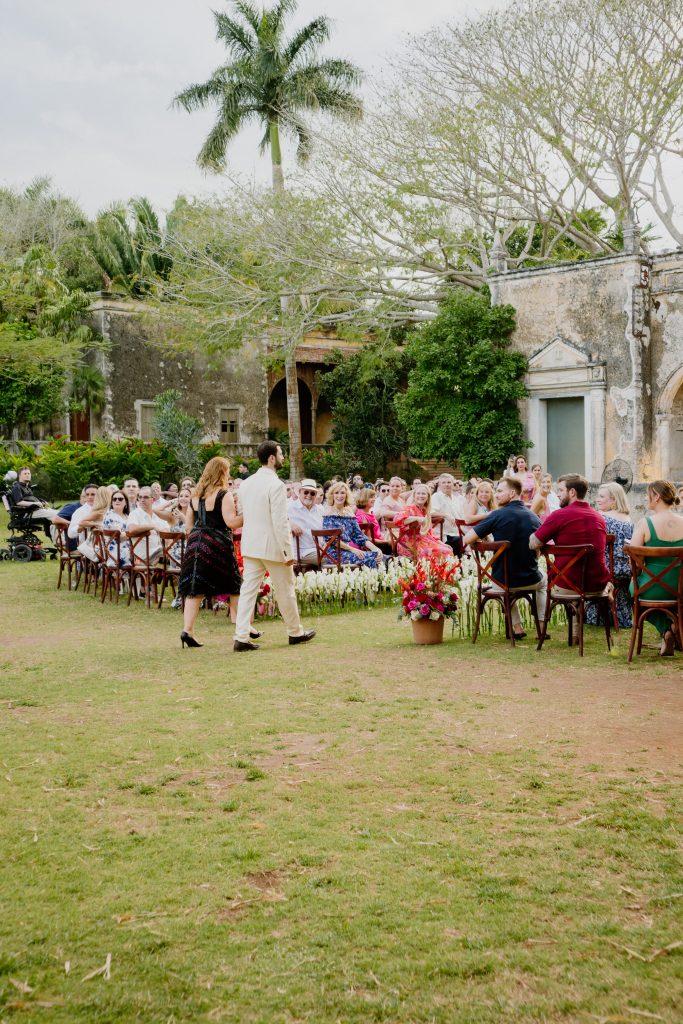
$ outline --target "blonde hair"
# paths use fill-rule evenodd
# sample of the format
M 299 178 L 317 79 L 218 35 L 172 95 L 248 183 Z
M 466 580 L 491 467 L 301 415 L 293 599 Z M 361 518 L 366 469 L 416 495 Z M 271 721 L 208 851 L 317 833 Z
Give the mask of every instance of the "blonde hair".
M 479 502 L 479 492 L 482 486 L 490 488 L 491 494 L 490 502 L 488 506 L 488 511 L 492 511 L 497 508 L 494 491 L 493 482 L 487 478 L 480 481 L 476 488 L 476 498 Z
M 334 506 L 334 493 L 343 489 L 345 497 L 344 509 L 354 507 L 354 503 L 350 489 L 346 483 L 342 481 L 338 482 L 334 482 L 328 489 L 326 499 L 328 507 L 333 508 Z
M 111 503 L 111 494 L 116 492 L 119 488 L 115 488 L 112 492 L 110 485 L 98 487 L 91 511 L 86 518 L 92 521 L 101 521 L 104 517 L 105 513 L 109 510 Z
M 230 461 L 224 457 L 214 457 L 206 464 L 199 480 L 195 486 L 192 493 L 192 497 L 198 500 L 204 498 L 207 494 L 226 487 L 229 478 L 230 470 Z
M 375 490 L 372 488 L 362 488 L 356 495 L 355 502 L 358 509 L 365 509 L 370 504 L 371 500 L 375 498 L 376 494 Z
M 415 491 L 422 490 L 426 491 L 427 496 L 427 500 L 424 506 L 416 506 L 419 507 L 423 507 L 425 513 L 423 522 L 420 526 L 420 533 L 424 535 L 431 530 L 432 526 L 431 511 L 431 492 L 427 484 L 419 483 L 413 490 L 413 502 L 417 505 L 415 498 Z
M 624 514 L 629 515 L 630 511 L 626 497 L 626 493 L 621 485 L 615 482 L 609 482 L 600 486 L 599 491 L 607 491 L 613 499 L 614 503 L 614 511 Z

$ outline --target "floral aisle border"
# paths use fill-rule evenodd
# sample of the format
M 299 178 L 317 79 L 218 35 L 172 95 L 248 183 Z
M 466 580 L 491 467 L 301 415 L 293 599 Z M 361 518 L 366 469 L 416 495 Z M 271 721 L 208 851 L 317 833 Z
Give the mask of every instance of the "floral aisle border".
M 397 558 L 375 569 L 364 567 L 353 569 L 345 566 L 340 573 L 336 570 L 309 572 L 296 576 L 295 589 L 299 606 L 303 614 L 337 614 L 367 607 L 385 607 L 400 604 L 399 578 L 411 570 L 415 563 L 405 558 Z M 452 634 L 461 638 L 471 637 L 476 617 L 477 578 L 473 559 L 466 555 L 458 566 L 456 582 L 459 593 L 458 611 L 453 623 Z M 497 604 L 491 601 L 482 615 L 479 631 L 489 635 L 504 634 L 504 623 Z M 275 618 L 279 613 L 272 591 L 266 579 L 257 603 L 258 618 Z M 524 629 L 533 629 L 532 619 L 527 602 L 520 602 L 519 609 Z M 560 611 L 553 614 L 553 623 L 565 623 L 564 613 Z M 458 564 L 457 559 L 446 561 Z

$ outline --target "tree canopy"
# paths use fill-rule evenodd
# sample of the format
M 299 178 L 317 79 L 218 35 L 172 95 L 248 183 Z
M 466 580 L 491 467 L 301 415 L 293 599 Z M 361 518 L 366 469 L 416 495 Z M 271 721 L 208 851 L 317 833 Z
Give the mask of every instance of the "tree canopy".
M 515 326 L 515 311 L 510 305 L 491 306 L 487 295 L 457 288 L 447 296 L 435 319 L 414 332 L 408 339 L 407 354 L 412 364 L 405 393 L 397 397 L 399 419 L 407 433 L 410 453 L 419 458 L 459 461 L 464 473 L 497 473 L 511 452 L 527 448 L 517 402 L 527 394 L 523 380 L 527 362 L 522 354 L 510 349 L 510 338 Z

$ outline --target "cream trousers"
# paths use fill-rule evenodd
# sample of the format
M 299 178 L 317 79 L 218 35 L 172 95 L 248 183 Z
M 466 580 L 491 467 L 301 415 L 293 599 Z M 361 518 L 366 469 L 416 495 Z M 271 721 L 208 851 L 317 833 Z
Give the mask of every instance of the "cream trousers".
M 289 636 L 298 636 L 304 632 L 301 623 L 294 588 L 294 567 L 278 562 L 244 556 L 243 561 L 244 568 L 237 613 L 235 640 L 243 642 L 249 642 L 250 624 L 251 616 L 265 573 L 269 573 L 275 597 Z

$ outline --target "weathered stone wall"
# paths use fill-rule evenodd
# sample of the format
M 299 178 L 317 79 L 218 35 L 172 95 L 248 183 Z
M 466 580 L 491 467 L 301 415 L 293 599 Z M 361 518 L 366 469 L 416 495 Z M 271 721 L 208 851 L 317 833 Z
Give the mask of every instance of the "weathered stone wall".
M 183 408 L 204 423 L 207 438 L 218 438 L 220 431 L 221 408 L 232 407 L 238 410 L 240 436 L 234 440 L 255 444 L 267 435 L 266 375 L 263 366 L 263 351 L 256 345 L 246 346 L 226 356 L 218 369 L 209 368 L 202 355 L 169 355 L 150 342 L 154 327 L 144 306 L 105 297 L 93 304 L 92 313 L 96 327 L 110 343 L 109 351 L 101 357 L 101 365 L 108 383 L 108 400 L 100 431 L 107 436 L 135 436 L 140 434 L 142 405 L 153 401 L 160 392 L 174 387 L 181 393 Z
M 683 435 L 678 430 L 678 419 L 683 417 L 683 396 L 677 413 L 676 397 L 683 382 L 683 252 L 651 258 L 629 255 L 496 275 L 490 282 L 494 303 L 510 303 L 517 310 L 517 326 L 512 343 L 530 359 L 527 383 L 531 393 L 524 410 L 530 438 L 535 443 L 530 457 L 545 462 L 544 408 L 549 398 L 583 396 L 585 405 L 585 431 L 586 473 L 597 481 L 605 464 L 619 457 L 630 464 L 636 480 L 649 480 L 661 475 L 683 476 Z

